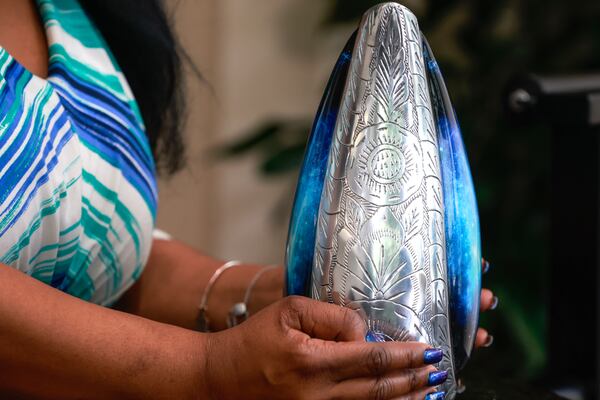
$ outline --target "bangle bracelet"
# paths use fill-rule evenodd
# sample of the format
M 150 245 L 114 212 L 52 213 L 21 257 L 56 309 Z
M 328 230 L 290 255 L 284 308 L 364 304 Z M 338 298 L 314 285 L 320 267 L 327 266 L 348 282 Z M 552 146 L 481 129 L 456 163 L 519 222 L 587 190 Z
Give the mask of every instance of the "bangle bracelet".
M 249 314 L 248 307 L 248 303 L 252 291 L 263 274 L 270 270 L 280 267 L 279 265 L 272 265 L 265 267 L 258 271 L 250 282 L 246 291 L 243 301 L 234 305 L 231 309 L 228 316 L 227 323 L 228 327 L 233 327 L 240 324 L 249 318 Z
M 208 299 L 210 291 L 217 280 L 226 270 L 241 264 L 241 261 L 234 260 L 225 263 L 216 270 L 211 277 L 204 291 L 199 307 L 199 312 L 196 321 L 197 326 L 197 330 L 203 332 L 210 332 L 210 321 L 207 315 L 207 307 Z
M 272 265 L 265 267 L 258 272 L 254 277 L 250 283 L 246 291 L 243 302 L 246 304 L 248 304 L 251 293 L 254 288 L 258 282 L 262 275 L 270 270 L 281 267 L 279 266 L 281 265 Z

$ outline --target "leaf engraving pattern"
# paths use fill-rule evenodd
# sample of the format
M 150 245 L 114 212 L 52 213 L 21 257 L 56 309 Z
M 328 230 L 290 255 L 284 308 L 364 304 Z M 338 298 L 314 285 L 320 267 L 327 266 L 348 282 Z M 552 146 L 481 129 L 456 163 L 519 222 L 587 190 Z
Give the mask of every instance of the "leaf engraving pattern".
M 369 10 L 361 23 L 349 71 L 329 159 L 330 163 L 320 207 L 312 281 L 312 297 L 354 308 L 366 319 L 369 329 L 387 340 L 417 340 L 443 349 L 445 356 L 438 368 L 450 371 L 450 377 L 443 387 L 450 399 L 454 397 L 455 386 L 449 329 L 443 207 L 441 195 L 439 157 L 423 60 L 421 35 L 414 15 L 404 7 L 395 3 L 384 3 Z

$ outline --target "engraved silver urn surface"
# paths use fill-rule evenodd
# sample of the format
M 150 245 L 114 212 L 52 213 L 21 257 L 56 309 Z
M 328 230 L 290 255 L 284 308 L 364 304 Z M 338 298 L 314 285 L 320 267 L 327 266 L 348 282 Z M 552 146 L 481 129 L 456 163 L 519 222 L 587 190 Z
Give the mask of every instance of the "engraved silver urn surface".
M 395 3 L 384 3 L 366 12 L 357 31 L 341 54 L 321 104 L 309 142 L 297 190 L 286 255 L 288 293 L 306 295 L 355 309 L 363 316 L 369 327 L 368 340 L 420 341 L 444 350 L 444 358 L 437 367 L 450 373 L 442 387 L 450 400 L 456 393 L 456 370 L 466 362 L 473 344 L 477 323 L 480 282 L 479 226 L 473 186 L 459 130 L 441 74 L 419 29 L 416 17 L 405 7 Z

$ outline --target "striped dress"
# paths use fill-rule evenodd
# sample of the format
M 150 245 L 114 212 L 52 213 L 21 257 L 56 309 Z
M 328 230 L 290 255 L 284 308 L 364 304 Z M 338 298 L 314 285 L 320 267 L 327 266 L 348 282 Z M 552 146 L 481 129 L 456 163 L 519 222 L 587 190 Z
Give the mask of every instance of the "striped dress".
M 0 262 L 74 296 L 103 305 L 110 305 L 132 284 L 142 271 L 150 250 L 157 200 L 154 164 L 139 110 L 124 76 L 99 33 L 76 0 L 37 0 L 49 46 L 49 76 L 45 79 L 33 75 L 0 47 Z

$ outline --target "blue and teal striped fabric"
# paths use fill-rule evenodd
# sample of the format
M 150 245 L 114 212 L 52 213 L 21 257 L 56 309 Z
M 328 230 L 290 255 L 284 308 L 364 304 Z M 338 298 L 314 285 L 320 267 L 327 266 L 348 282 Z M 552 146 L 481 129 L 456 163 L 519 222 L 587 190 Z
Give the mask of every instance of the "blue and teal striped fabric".
M 139 111 L 125 78 L 103 40 L 76 0 L 37 0 L 49 45 L 49 76 L 44 79 L 33 75 L 0 47 L 0 261 L 52 286 L 83 299 L 106 305 L 115 301 L 139 276 L 148 257 L 157 204 L 157 193 L 153 160 Z

